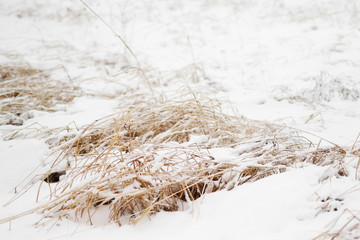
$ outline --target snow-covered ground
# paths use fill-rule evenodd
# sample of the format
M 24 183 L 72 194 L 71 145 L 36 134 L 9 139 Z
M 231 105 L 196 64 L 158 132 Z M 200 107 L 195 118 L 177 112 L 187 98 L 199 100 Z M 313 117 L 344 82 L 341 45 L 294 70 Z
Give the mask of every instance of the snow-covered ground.
M 300 130 L 317 144 L 321 138 L 345 148 L 359 147 L 357 140 L 360 128 L 360 0 L 300 0 L 175 0 L 140 1 L 120 0 L 103 1 L 95 0 L 78 1 L 34 0 L 0 0 L 0 65 L 29 65 L 34 68 L 46 70 L 57 68 L 50 75 L 55 79 L 71 82 L 81 88 L 83 94 L 55 112 L 34 111 L 34 117 L 26 120 L 23 126 L 0 125 L 0 204 L 4 205 L 15 196 L 14 191 L 25 187 L 24 179 L 46 163 L 51 150 L 40 135 L 29 135 L 30 137 L 9 137 L 14 131 L 31 126 L 43 130 L 83 126 L 112 113 L 125 105 L 129 95 L 156 95 L 166 99 L 181 98 L 188 89 L 200 95 L 218 99 L 223 102 L 223 110 L 230 114 L 238 113 L 252 119 L 285 125 Z M 250 183 L 239 186 L 230 191 L 222 191 L 206 195 L 198 199 L 186 210 L 177 212 L 161 212 L 134 225 L 119 226 L 100 221 L 93 226 L 64 219 L 52 227 L 37 228 L 33 225 L 41 216 L 33 214 L 0 225 L 0 239 L 96 239 L 100 238 L 163 239 L 299 239 L 313 239 L 326 231 L 337 232 L 352 216 L 356 216 L 344 230 L 353 233 L 335 239 L 357 239 L 360 235 L 360 188 L 357 163 L 351 162 L 348 177 L 331 176 L 325 179 L 329 167 L 306 165 Z M 37 206 L 36 199 L 38 187 L 34 186 L 15 201 L 0 210 L 0 219 L 9 217 Z M 143 78 L 138 68 L 143 69 L 148 79 Z M 90 11 L 87 4 L 98 16 Z

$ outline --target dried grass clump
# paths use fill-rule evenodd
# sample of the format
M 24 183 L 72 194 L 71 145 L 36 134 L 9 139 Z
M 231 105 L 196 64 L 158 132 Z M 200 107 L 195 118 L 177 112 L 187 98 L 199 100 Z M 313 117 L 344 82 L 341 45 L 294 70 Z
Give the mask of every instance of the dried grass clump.
M 125 153 L 120 149 L 115 147 L 110 151 L 106 150 L 99 154 L 80 158 L 72 162 L 67 170 L 67 176 L 57 184 L 51 194 L 54 200 L 45 206 L 41 210 L 45 218 L 53 218 L 74 217 L 79 220 L 84 217 L 92 224 L 92 215 L 104 205 L 109 211 L 109 221 L 119 223 L 135 223 L 144 217 L 160 211 L 176 211 L 182 208 L 186 202 L 194 201 L 206 193 L 218 191 L 223 189 L 230 190 L 240 184 L 262 178 L 285 170 L 285 166 L 276 166 L 256 164 L 256 161 L 242 165 L 242 159 L 240 155 L 237 163 L 218 162 L 207 152 L 196 147 L 190 147 L 175 143 L 170 143 L 161 145 L 143 145 L 140 149 L 135 149 L 131 152 Z
M 344 151 L 336 147 L 332 149 L 317 149 L 290 131 L 282 131 L 279 127 L 239 117 L 224 115 L 213 101 L 202 101 L 191 99 L 186 101 L 159 103 L 142 103 L 119 114 L 101 119 L 84 128 L 82 132 L 72 139 L 62 139 L 60 145 L 61 153 L 51 168 L 50 172 L 65 161 L 69 165 L 65 179 L 56 186 L 52 194 L 56 200 L 42 209 L 46 216 L 58 217 L 71 216 L 81 217 L 86 213 L 91 223 L 91 213 L 105 204 L 110 210 L 109 221 L 120 223 L 130 221 L 135 222 L 147 215 L 160 211 L 177 211 L 184 201 L 192 201 L 207 193 L 225 189 L 229 190 L 238 185 L 284 171 L 299 162 L 321 165 L 329 165 L 344 158 Z M 209 151 L 214 147 L 232 147 L 236 153 L 233 160 L 226 162 L 219 162 L 211 156 Z M 188 142 L 192 134 L 207 135 L 206 142 L 192 144 Z
M 50 75 L 46 72 L 29 67 L 19 66 L 0 66 L 0 117 L 1 119 L 0 124 L 22 125 L 23 121 L 31 117 L 30 110 L 51 111 L 56 111 L 55 105 L 59 104 L 66 104 L 79 94 L 79 89 L 68 83 L 57 80 L 51 79 Z
M 203 100 L 189 99 L 191 100 L 147 103 L 143 102 L 138 102 L 133 106 L 126 110 L 116 114 L 100 119 L 84 128 L 82 132 L 77 136 L 62 138 L 59 140 L 53 139 L 49 140 L 49 143 L 56 146 L 61 145 L 67 142 L 66 148 L 71 149 L 72 154 L 79 155 L 91 153 L 98 153 L 99 149 L 109 146 L 111 144 L 122 147 L 124 151 L 132 151 L 132 149 L 146 143 L 159 144 L 172 141 L 180 143 L 189 142 L 191 135 L 203 135 L 207 136 L 207 141 L 201 144 L 204 148 L 217 147 L 233 147 L 237 145 L 240 139 L 247 139 L 257 135 L 265 136 L 267 133 L 275 131 L 275 127 L 267 124 L 255 121 L 251 121 L 243 117 L 235 117 L 226 115 L 222 113 L 218 102 L 210 100 Z
M 231 168 L 235 165 L 215 163 L 210 155 L 193 148 L 185 148 L 178 144 L 158 146 L 151 145 L 143 149 L 139 149 L 127 154 L 118 149 L 114 149 L 108 154 L 107 152 L 75 162 L 67 172 L 66 179 L 58 184 L 52 194 L 57 199 L 43 209 L 46 217 L 53 217 L 60 218 L 73 215 L 80 219 L 86 213 L 91 223 L 91 215 L 100 207 L 106 205 L 110 212 L 108 220 L 119 224 L 129 222 L 135 223 L 144 216 L 161 211 L 178 211 L 181 207 L 181 202 L 195 200 L 205 193 L 225 188 L 236 174 Z M 223 176 L 226 171 L 228 173 L 227 178 Z
M 258 124 L 254 121 L 250 123 L 246 118 L 233 117 L 223 114 L 219 103 L 208 99 L 201 101 L 194 99 L 184 101 L 172 102 L 168 104 L 160 103 L 155 103 L 151 105 L 145 104 L 130 109 L 131 117 L 131 121 L 129 125 L 129 136 L 138 137 L 141 142 L 146 142 L 151 139 L 151 142 L 156 144 L 165 142 L 174 141 L 181 143 L 189 141 L 192 134 L 204 135 L 208 136 L 209 140 L 206 144 L 208 147 L 221 146 L 228 146 L 235 145 L 240 138 L 248 137 L 252 135 L 254 130 L 251 126 Z M 264 124 L 261 128 L 267 128 Z
M 139 106 L 128 109 L 118 114 L 103 118 L 85 127 L 75 136 L 63 137 L 57 141 L 49 140 L 58 154 L 49 171 L 43 178 L 67 165 L 66 174 L 58 183 L 51 187 L 50 202 L 26 213 L 41 212 L 45 218 L 56 219 L 67 217 L 78 220 L 86 218 L 91 224 L 94 214 L 100 209 L 107 209 L 109 222 L 115 222 L 119 224 L 134 223 L 145 217 L 160 211 L 176 211 L 185 207 L 186 203 L 197 199 L 206 193 L 222 190 L 230 190 L 243 183 L 254 181 L 278 173 L 283 172 L 299 163 L 305 164 L 334 165 L 344 157 L 345 151 L 338 147 L 325 150 L 316 148 L 294 132 L 276 126 L 249 120 L 245 118 L 225 115 L 212 101 L 201 101 L 193 99 L 179 102 L 149 103 L 139 103 Z M 220 161 L 212 156 L 211 151 L 219 147 L 231 149 L 234 158 Z M 206 136 L 202 142 L 188 142 L 194 134 Z

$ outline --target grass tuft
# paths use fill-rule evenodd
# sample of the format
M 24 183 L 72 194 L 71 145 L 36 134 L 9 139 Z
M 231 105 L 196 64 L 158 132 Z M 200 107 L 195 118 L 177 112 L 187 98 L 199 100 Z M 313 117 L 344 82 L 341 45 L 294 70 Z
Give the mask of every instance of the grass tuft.
M 221 108 L 210 100 L 191 99 L 184 101 L 171 101 L 159 103 L 140 103 L 136 106 L 99 120 L 84 128 L 78 135 L 51 142 L 58 151 L 58 156 L 48 172 L 52 172 L 67 164 L 66 175 L 55 186 L 51 192 L 52 200 L 41 209 L 45 219 L 50 218 L 60 219 L 66 217 L 77 219 L 86 218 L 89 223 L 93 222 L 92 217 L 99 209 L 105 208 L 109 211 L 108 220 L 119 224 L 134 223 L 159 211 L 177 211 L 183 209 L 186 204 L 199 198 L 205 194 L 222 190 L 230 190 L 239 185 L 283 172 L 297 164 L 336 165 L 344 156 L 344 150 L 336 147 L 323 149 L 318 148 L 306 141 L 295 132 L 262 122 L 254 121 L 241 117 L 229 116 L 221 112 Z M 212 151 L 218 148 L 227 148 L 233 152 L 233 158 L 221 161 L 212 156 Z M 205 136 L 205 141 L 195 143 L 190 141 L 194 135 Z
M 25 120 L 32 117 L 31 110 L 49 111 L 51 112 L 57 110 L 55 106 L 59 104 L 66 104 L 73 100 L 74 97 L 79 95 L 79 89 L 73 86 L 72 84 L 52 79 L 48 72 L 32 68 L 28 66 L 0 66 L 0 125 L 8 124 L 11 125 L 22 125 Z

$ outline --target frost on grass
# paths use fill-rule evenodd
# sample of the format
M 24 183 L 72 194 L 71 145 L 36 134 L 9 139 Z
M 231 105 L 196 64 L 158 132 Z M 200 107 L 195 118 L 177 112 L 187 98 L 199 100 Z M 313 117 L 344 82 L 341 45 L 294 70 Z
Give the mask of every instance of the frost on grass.
M 59 171 L 60 166 L 66 166 L 66 175 L 61 177 L 60 181 L 53 184 L 49 202 L 27 213 L 36 212 L 44 214 L 43 221 L 66 218 L 78 220 L 85 218 L 90 224 L 94 214 L 100 209 L 106 208 L 108 212 L 108 221 L 119 224 L 134 223 L 159 211 L 176 211 L 186 208 L 188 203 L 199 198 L 205 194 L 221 190 L 230 190 L 239 185 L 260 179 L 270 175 L 283 172 L 294 166 L 311 164 L 332 166 L 332 176 L 343 176 L 348 174 L 342 162 L 346 154 L 345 150 L 338 146 L 321 149 L 291 130 L 274 125 L 239 117 L 225 115 L 214 101 L 191 99 L 186 101 L 146 102 L 139 103 L 134 107 L 96 121 L 80 130 L 77 134 L 56 138 L 49 138 L 48 142 L 58 155 L 47 172 Z M 210 154 L 213 148 L 223 148 L 232 149 L 232 159 L 217 159 Z M 193 142 L 196 135 L 201 136 L 202 141 Z
M 333 76 L 322 71 L 319 75 L 309 77 L 304 81 L 309 83 L 311 85 L 309 87 L 296 92 L 287 87 L 280 87 L 275 90 L 274 94 L 274 98 L 279 101 L 286 100 L 292 102 L 302 102 L 308 105 L 319 104 L 325 104 L 330 102 L 334 100 L 353 101 L 358 101 L 360 97 L 360 87 L 358 82 L 346 76 Z
M 79 90 L 71 84 L 57 80 L 52 79 L 49 74 L 49 72 L 42 71 L 28 66 L 0 66 L 0 125 L 8 124 L 13 125 L 22 125 L 25 120 L 32 117 L 31 110 L 50 111 L 56 111 L 57 109 L 56 104 L 66 104 L 79 94 Z

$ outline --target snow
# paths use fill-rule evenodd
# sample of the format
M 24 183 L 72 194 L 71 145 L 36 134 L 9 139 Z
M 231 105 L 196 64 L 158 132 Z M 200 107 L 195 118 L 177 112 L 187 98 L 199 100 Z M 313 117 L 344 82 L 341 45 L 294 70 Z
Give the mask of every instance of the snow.
M 79 128 L 118 111 L 120 106 L 127 106 L 127 93 L 151 94 L 144 80 L 133 68 L 142 67 L 148 71 L 149 80 L 157 93 L 168 93 L 167 98 L 181 95 L 184 88 L 223 101 L 223 111 L 230 114 L 236 112 L 249 118 L 288 126 L 294 129 L 305 130 L 304 135 L 316 143 L 322 138 L 342 146 L 352 147 L 360 131 L 360 58 L 360 24 L 360 2 L 351 0 L 292 1 L 288 0 L 210 0 L 108 1 L 90 0 L 84 1 L 123 38 L 137 57 L 140 66 L 114 33 L 79 1 L 33 0 L 0 0 L 0 66 L 14 63 L 28 64 L 33 67 L 48 70 L 54 78 L 72 82 L 86 92 L 56 112 L 49 113 L 33 111 L 34 117 L 26 120 L 23 126 L 0 125 L 0 204 L 4 205 L 14 197 L 14 188 L 26 188 L 33 175 L 39 173 L 51 159 L 49 147 L 41 137 L 8 139 L 9 132 L 25 128 L 64 129 L 68 126 Z M 338 229 L 347 221 L 349 213 L 359 211 L 360 192 L 359 179 L 355 169 L 358 163 L 347 163 L 351 170 L 348 177 L 340 177 L 332 169 L 304 164 L 298 168 L 264 178 L 253 183 L 247 183 L 232 190 L 208 194 L 191 203 L 188 209 L 176 212 L 161 212 L 134 225 L 117 226 L 103 221 L 105 213 L 100 213 L 94 226 L 64 218 L 51 228 L 34 226 L 41 216 L 33 214 L 0 225 L 1 239 L 113 239 L 117 238 L 144 239 L 277 239 L 312 239 L 332 228 Z M 0 209 L 0 220 L 46 203 L 46 190 L 40 192 L 40 201 L 36 203 L 37 189 L 37 184 L 14 202 Z M 241 152 L 251 151 L 252 145 L 236 148 L 210 148 L 208 153 L 220 162 L 231 162 Z M 187 144 L 202 144 L 209 139 L 204 135 L 192 135 Z M 162 167 L 160 162 L 153 170 Z
M 116 108 L 117 102 L 113 100 L 82 97 L 75 99 L 68 107 L 66 111 L 60 111 L 48 114 L 44 114 L 43 112 L 38 112 L 35 117 L 27 121 L 26 125 L 38 124 L 44 126 L 48 128 L 60 128 L 74 123 L 78 126 L 82 126 L 86 124 L 90 123 L 105 116 L 112 114 Z
M 7 171 L 12 174 L 3 174 L 1 184 L 3 188 L 7 188 L 12 185 L 19 183 L 29 174 L 41 163 L 43 158 L 48 152 L 48 147 L 43 141 L 39 140 L 32 139 L 30 140 L 17 140 L 5 141 L 1 143 L 0 149 L 4 165 L 6 161 L 6 167 Z

